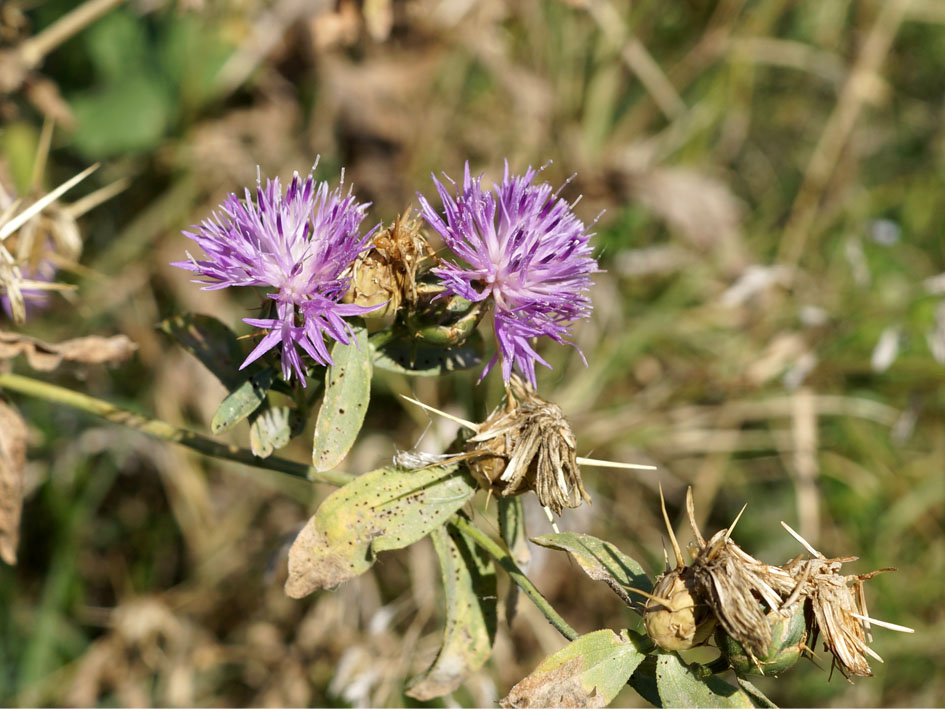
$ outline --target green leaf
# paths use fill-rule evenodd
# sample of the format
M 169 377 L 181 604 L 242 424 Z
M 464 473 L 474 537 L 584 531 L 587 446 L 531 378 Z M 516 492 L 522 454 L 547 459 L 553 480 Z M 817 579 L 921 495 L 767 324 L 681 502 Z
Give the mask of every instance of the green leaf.
M 360 476 L 326 498 L 295 540 L 289 552 L 289 576 L 284 588 L 290 597 L 300 598 L 316 590 L 332 587 L 363 573 L 373 565 L 377 552 L 405 547 L 417 541 L 442 524 L 474 495 L 478 486 L 468 473 L 460 471 L 457 464 L 411 470 L 383 468 Z
M 497 502 L 498 511 L 497 513 L 500 535 L 516 564 L 525 571 L 531 559 L 525 526 L 525 518 L 521 498 L 517 497 L 498 497 Z M 516 613 L 518 596 L 520 591 L 519 585 L 513 583 L 509 585 L 505 603 L 505 610 L 506 622 L 511 625 Z
M 547 534 L 531 540 L 538 545 L 567 551 L 572 557 L 592 579 L 604 581 L 627 603 L 637 600 L 626 589 L 636 589 L 647 592 L 652 591 L 652 583 L 640 565 L 636 561 L 619 550 L 612 544 L 587 534 L 569 533 Z
M 476 331 L 460 345 L 448 347 L 424 343 L 409 337 L 399 337 L 391 339 L 388 332 L 380 332 L 369 338 L 374 355 L 374 364 L 377 368 L 414 376 L 435 376 L 476 366 L 481 363 L 484 349 L 482 336 Z
M 288 444 L 292 436 L 291 416 L 293 412 L 287 407 L 275 407 L 264 411 L 252 422 L 250 433 L 250 443 L 253 454 L 261 458 L 266 458 L 274 452 Z
M 736 679 L 739 685 L 753 701 L 754 706 L 767 709 L 778 709 L 777 705 L 772 702 L 763 692 L 747 679 L 736 675 Z
M 751 699 L 741 690 L 711 674 L 704 678 L 700 677 L 694 668 L 686 664 L 675 653 L 657 654 L 656 667 L 656 680 L 660 698 L 663 706 L 668 708 L 679 707 L 683 708 L 694 707 L 754 707 Z
M 77 120 L 77 125 L 73 138 L 74 146 L 87 156 L 93 158 L 109 157 L 131 152 L 141 152 L 153 149 L 163 137 L 170 121 L 172 107 L 169 92 L 160 79 L 143 71 L 139 73 L 131 73 L 119 83 L 111 84 L 71 97 L 70 104 Z
M 247 378 L 227 395 L 221 403 L 213 417 L 210 427 L 212 432 L 216 434 L 224 432 L 250 415 L 266 401 L 268 392 L 274 381 L 276 374 L 274 370 L 267 368 L 259 371 Z
M 423 702 L 453 692 L 468 674 L 480 668 L 491 654 L 496 628 L 496 575 L 491 559 L 459 530 L 440 526 L 430 534 L 440 563 L 446 601 L 446 624 L 443 644 L 431 667 L 423 674 L 410 682 L 405 694 Z
M 232 330 L 222 322 L 212 316 L 197 314 L 183 314 L 165 320 L 158 324 L 159 329 L 169 335 L 194 356 L 231 391 L 242 383 L 246 373 L 239 372 L 239 368 L 245 358 L 245 354 Z
M 355 341 L 348 346 L 336 341 L 332 351 L 333 365 L 327 369 L 326 374 L 324 398 L 316 423 L 313 446 L 313 464 L 317 471 L 331 470 L 341 462 L 355 442 L 362 426 L 369 402 L 372 371 L 371 356 L 366 329 L 362 327 L 354 327 Z
M 504 707 L 548 706 L 565 707 L 603 707 L 610 703 L 623 687 L 645 656 L 625 633 L 619 636 L 610 630 L 604 629 L 581 636 L 562 649 L 543 660 L 533 672 L 514 686 L 507 696 L 500 704 Z

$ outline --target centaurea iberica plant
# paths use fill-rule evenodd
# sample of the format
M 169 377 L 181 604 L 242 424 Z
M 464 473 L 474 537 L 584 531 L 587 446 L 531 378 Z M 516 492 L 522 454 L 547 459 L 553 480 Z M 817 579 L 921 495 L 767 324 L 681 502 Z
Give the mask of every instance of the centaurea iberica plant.
M 529 341 L 542 335 L 564 344 L 572 322 L 589 316 L 592 306 L 586 294 L 591 284 L 590 275 L 598 270 L 596 260 L 592 257 L 587 228 L 548 183 L 533 184 L 539 171 L 530 168 L 521 176 L 512 175 L 506 162 L 504 178 L 491 192 L 482 189 L 482 176 L 473 178 L 466 163 L 463 184 L 454 197 L 443 183 L 433 177 L 444 207 L 443 217 L 419 194 L 422 215 L 455 255 L 469 266 L 446 262 L 434 270 L 449 292 L 477 303 L 491 298 L 494 308 L 494 331 L 499 350 L 482 371 L 485 377 L 501 356 L 503 379 L 509 383 L 514 365 L 535 387 L 535 362 L 550 367 Z
M 267 294 L 274 303 L 276 317 L 244 318 L 244 322 L 268 331 L 242 364 L 243 369 L 280 343 L 282 347 L 282 373 L 287 382 L 294 372 L 305 387 L 304 365 L 297 346 L 322 366 L 333 364 L 325 343 L 325 335 L 347 345 L 351 340 L 351 329 L 343 318 L 363 314 L 381 306 L 369 307 L 340 303 L 350 283 L 350 266 L 367 246 L 374 229 L 362 236 L 359 229 L 369 203 L 358 203 L 352 193 L 343 194 L 340 186 L 330 191 L 327 182 L 315 182 L 312 172 L 304 181 L 296 172 L 284 195 L 278 178 L 263 182 L 258 177 L 255 198 L 247 188 L 243 201 L 231 192 L 217 211 L 186 235 L 202 248 L 208 259 L 180 261 L 174 265 L 200 275 L 207 291 L 234 286 L 267 286 L 276 290 Z

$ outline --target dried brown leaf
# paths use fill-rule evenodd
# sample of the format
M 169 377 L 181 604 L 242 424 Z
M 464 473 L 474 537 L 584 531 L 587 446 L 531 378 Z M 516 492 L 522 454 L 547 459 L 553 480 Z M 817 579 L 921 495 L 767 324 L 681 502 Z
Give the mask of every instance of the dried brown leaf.
M 56 369 L 64 361 L 86 364 L 116 364 L 128 359 L 137 348 L 136 344 L 123 334 L 109 337 L 91 336 L 76 338 L 59 343 L 49 343 L 17 333 L 0 331 L 0 359 L 11 359 L 24 353 L 30 366 L 38 371 L 50 371 Z
M 7 403 L 0 401 L 0 557 L 7 563 L 12 565 L 16 563 L 16 553 L 19 537 L 19 529 L 22 507 L 27 431 L 25 423 L 16 410 Z

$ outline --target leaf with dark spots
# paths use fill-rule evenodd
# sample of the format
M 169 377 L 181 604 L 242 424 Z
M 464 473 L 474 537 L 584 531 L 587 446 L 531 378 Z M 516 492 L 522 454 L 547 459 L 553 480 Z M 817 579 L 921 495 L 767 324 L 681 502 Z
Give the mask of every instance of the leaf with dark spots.
M 422 675 L 411 681 L 406 692 L 410 696 L 422 702 L 453 692 L 469 674 L 482 666 L 491 653 L 496 627 L 496 580 L 494 567 L 490 558 L 485 555 L 458 529 L 441 527 L 435 529 L 431 535 L 440 564 L 446 600 L 446 624 L 443 644 L 431 667 Z
M 518 683 L 500 703 L 501 707 L 604 707 L 614 699 L 645 656 L 626 634 L 617 635 L 613 631 L 604 629 L 581 636 L 542 661 L 534 671 Z
M 226 396 L 218 408 L 211 422 L 211 432 L 216 433 L 222 433 L 246 418 L 260 407 L 266 401 L 268 393 L 275 379 L 275 371 L 269 368 L 265 368 L 246 378 Z
M 470 475 L 453 464 L 412 470 L 385 468 L 361 475 L 326 498 L 295 540 L 289 552 L 289 576 L 284 588 L 290 597 L 300 598 L 316 590 L 332 587 L 369 570 L 378 552 L 405 547 L 417 541 L 442 524 L 474 495 L 477 487 Z
M 371 354 L 366 329 L 361 325 L 354 328 L 355 341 L 348 345 L 336 342 L 332 349 L 333 365 L 326 370 L 324 399 L 316 421 L 313 445 L 313 464 L 317 471 L 331 470 L 341 462 L 355 442 L 362 427 L 369 403 L 372 372 Z
M 26 464 L 27 427 L 17 411 L 7 403 L 0 401 L 0 559 L 11 565 L 16 564 L 20 522 L 23 500 L 24 473 Z
M 638 563 L 618 549 L 612 544 L 587 534 L 569 533 L 557 533 L 537 537 L 531 540 L 538 545 L 567 551 L 591 579 L 605 581 L 627 604 L 634 600 L 628 589 L 636 589 L 646 592 L 652 591 L 652 583 Z

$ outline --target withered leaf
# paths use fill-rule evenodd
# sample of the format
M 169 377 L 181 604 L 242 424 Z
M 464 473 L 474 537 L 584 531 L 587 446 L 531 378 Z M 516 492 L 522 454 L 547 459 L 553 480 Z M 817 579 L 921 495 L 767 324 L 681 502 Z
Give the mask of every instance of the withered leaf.
M 0 557 L 7 563 L 12 565 L 16 563 L 16 553 L 19 537 L 19 529 L 23 498 L 24 471 L 26 463 L 26 447 L 27 427 L 15 408 L 0 400 Z
M 285 585 L 287 596 L 301 598 L 314 591 L 332 587 L 363 573 L 372 566 L 378 552 L 405 547 L 421 539 L 444 522 L 473 496 L 477 488 L 471 477 L 453 464 L 412 470 L 385 468 L 365 473 L 327 497 L 299 534 L 289 552 L 288 567 L 289 575 Z
M 108 337 L 90 336 L 76 338 L 57 343 L 47 343 L 37 339 L 13 332 L 0 331 L 0 359 L 10 359 L 24 353 L 28 363 L 34 369 L 41 371 L 50 371 L 56 369 L 64 361 L 86 364 L 116 364 L 128 359 L 137 348 L 136 344 L 123 334 Z
M 501 707 L 604 707 L 614 699 L 645 656 L 625 633 L 619 636 L 610 630 L 604 629 L 581 636 L 557 652 L 544 659 L 533 672 L 518 683 L 500 703 Z

